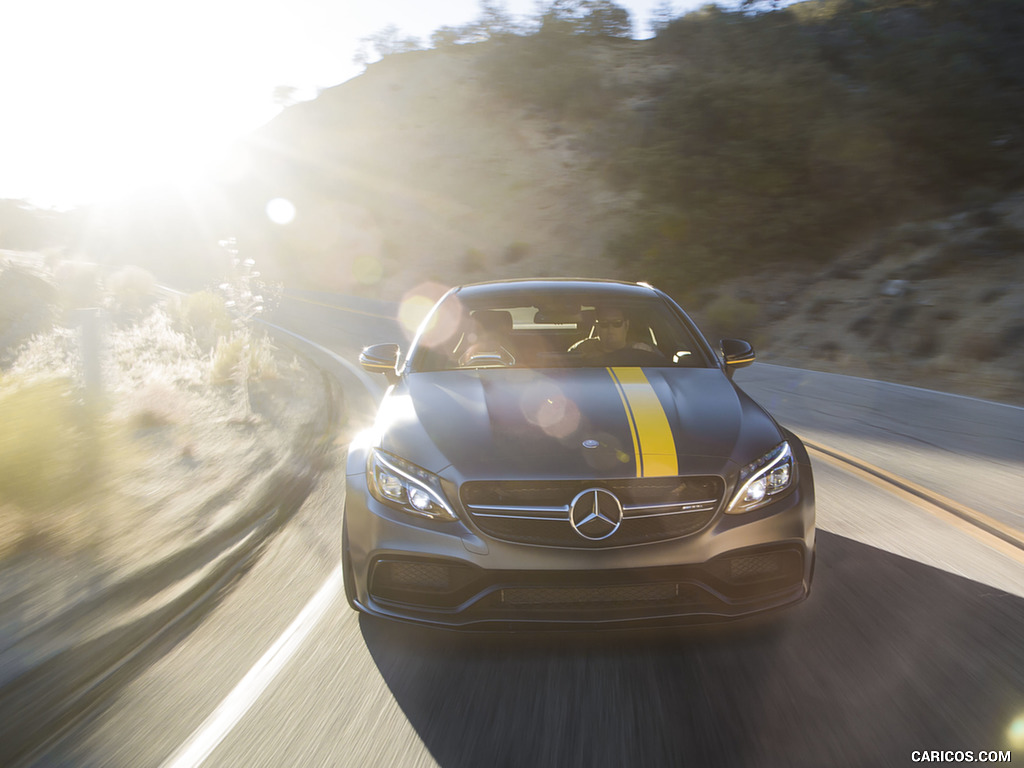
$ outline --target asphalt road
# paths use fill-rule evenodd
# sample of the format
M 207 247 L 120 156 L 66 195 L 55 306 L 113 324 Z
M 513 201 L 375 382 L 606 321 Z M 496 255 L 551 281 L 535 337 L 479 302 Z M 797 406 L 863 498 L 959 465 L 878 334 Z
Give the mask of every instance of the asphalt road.
M 155 661 L 35 763 L 62 766 L 163 766 L 199 736 L 207 756 L 174 765 L 243 766 L 684 766 L 910 766 L 914 750 L 1013 750 L 1018 762 L 1024 755 L 1024 740 L 1010 743 L 1015 721 L 1024 732 L 1024 553 L 868 480 L 819 461 L 815 466 L 819 516 L 818 565 L 811 599 L 776 622 L 719 630 L 466 636 L 359 618 L 329 586 L 337 565 L 344 478 L 341 463 L 325 476 L 302 510 L 201 625 L 169 642 Z M 797 423 L 812 409 L 836 420 L 833 431 L 820 430 L 814 437 L 842 449 L 874 447 L 873 463 L 930 478 L 961 466 L 955 458 L 928 468 L 926 458 L 953 453 L 936 437 L 920 458 L 898 436 L 922 427 L 901 400 L 899 426 L 843 410 L 865 400 L 884 410 L 883 395 L 862 390 L 877 385 L 844 379 L 815 393 L 813 409 L 801 404 L 778 378 L 766 382 L 754 365 L 749 389 L 801 435 L 817 426 Z M 318 303 L 287 305 L 279 323 L 344 353 L 371 341 L 399 340 L 400 330 L 367 314 L 334 312 Z M 970 469 L 982 487 L 989 469 L 1006 494 L 1020 486 L 1017 454 L 998 455 L 987 434 L 978 434 L 972 448 Z M 318 593 L 334 597 L 270 662 L 266 655 Z M 355 427 L 372 413 L 372 401 L 353 382 L 346 394 Z M 937 395 L 925 395 L 924 412 L 954 407 Z M 239 689 L 254 669 L 276 672 Z M 959 490 L 954 476 L 941 492 Z

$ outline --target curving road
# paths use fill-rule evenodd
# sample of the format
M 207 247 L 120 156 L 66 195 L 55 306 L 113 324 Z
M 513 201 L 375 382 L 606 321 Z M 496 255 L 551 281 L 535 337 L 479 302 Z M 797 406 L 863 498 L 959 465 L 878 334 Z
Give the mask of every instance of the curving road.
M 429 631 L 358 617 L 339 599 L 336 581 L 344 476 L 340 462 L 254 567 L 202 623 L 163 648 L 161 656 L 34 763 L 65 766 L 484 766 L 736 766 L 909 765 L 916 750 L 1012 751 L 1019 762 L 1024 754 L 1024 550 L 884 483 L 825 461 L 815 461 L 819 522 L 817 574 L 811 599 L 776 623 L 721 630 L 481 636 Z M 908 478 L 1016 531 L 1024 528 L 1024 410 L 852 379 L 758 365 L 737 374 L 740 384 L 801 435 Z M 342 312 L 335 297 L 309 296 L 284 303 L 276 322 L 346 357 L 363 343 L 403 339 L 401 330 L 369 302 L 350 303 Z M 353 428 L 372 415 L 374 391 L 340 363 Z

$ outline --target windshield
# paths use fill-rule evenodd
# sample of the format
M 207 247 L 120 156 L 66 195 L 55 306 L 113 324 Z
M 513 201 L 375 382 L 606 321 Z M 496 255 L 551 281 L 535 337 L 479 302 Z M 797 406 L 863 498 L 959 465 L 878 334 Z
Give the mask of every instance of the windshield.
M 548 297 L 541 301 L 527 296 L 485 296 L 470 300 L 452 295 L 437 306 L 412 351 L 411 367 L 415 372 L 497 367 L 548 368 L 626 366 L 665 367 L 708 367 L 710 363 L 685 323 L 667 304 L 650 298 L 594 296 Z

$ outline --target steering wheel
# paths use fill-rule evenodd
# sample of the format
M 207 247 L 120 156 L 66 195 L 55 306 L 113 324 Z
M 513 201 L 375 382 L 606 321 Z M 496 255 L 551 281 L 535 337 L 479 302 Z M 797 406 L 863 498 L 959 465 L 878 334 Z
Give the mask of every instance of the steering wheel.
M 460 367 L 468 368 L 491 367 L 507 367 L 515 364 L 515 357 L 508 349 L 500 345 L 495 346 L 491 345 L 484 346 L 480 345 L 474 345 L 467 349 L 465 353 L 460 357 L 459 362 Z

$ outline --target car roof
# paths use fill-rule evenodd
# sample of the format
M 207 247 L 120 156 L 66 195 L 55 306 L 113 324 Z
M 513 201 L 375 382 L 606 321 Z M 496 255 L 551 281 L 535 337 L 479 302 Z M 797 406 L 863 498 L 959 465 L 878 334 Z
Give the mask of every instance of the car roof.
M 517 279 L 483 282 L 456 287 L 452 292 L 459 295 L 460 299 L 517 300 L 527 296 L 533 301 L 555 300 L 571 296 L 583 295 L 606 300 L 650 299 L 660 296 L 659 292 L 649 285 L 642 283 L 633 283 L 611 280 L 572 278 L 540 278 L 536 279 Z

